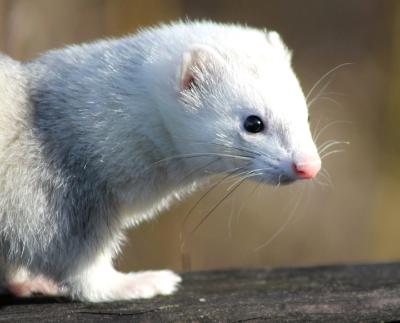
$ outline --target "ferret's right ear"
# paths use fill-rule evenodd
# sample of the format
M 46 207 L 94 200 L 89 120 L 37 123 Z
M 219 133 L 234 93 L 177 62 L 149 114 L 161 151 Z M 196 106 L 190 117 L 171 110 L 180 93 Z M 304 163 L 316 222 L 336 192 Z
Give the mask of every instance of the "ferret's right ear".
M 288 60 L 291 61 L 292 55 L 291 51 L 290 51 L 284 43 L 281 37 L 277 32 L 273 31 L 269 31 L 268 33 L 267 31 L 267 38 L 271 45 L 272 45 L 277 48 L 279 48 Z
M 207 72 L 211 72 L 215 66 L 217 66 L 222 63 L 222 58 L 219 53 L 210 47 L 206 46 L 194 46 L 183 54 L 180 72 L 180 76 L 179 80 L 180 90 L 182 91 L 190 89 L 196 86 L 197 82 L 201 82 L 201 81 Z

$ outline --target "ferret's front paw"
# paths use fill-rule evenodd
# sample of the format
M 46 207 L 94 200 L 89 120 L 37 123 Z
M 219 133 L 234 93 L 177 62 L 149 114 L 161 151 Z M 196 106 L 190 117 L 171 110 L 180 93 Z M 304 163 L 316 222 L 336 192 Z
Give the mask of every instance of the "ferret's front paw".
M 121 287 L 121 297 L 124 299 L 149 298 L 158 295 L 168 295 L 174 293 L 178 288 L 178 286 L 181 281 L 181 277 L 169 270 L 162 270 L 160 271 L 147 271 L 127 274 Z
M 97 273 L 93 273 L 81 276 L 86 279 L 81 280 L 76 287 L 72 284 L 71 293 L 72 297 L 78 299 L 91 302 L 103 302 L 145 298 L 150 298 L 157 295 L 167 295 L 171 294 L 177 290 L 181 279 L 178 275 L 169 270 L 136 272 L 128 273 L 121 273 L 114 270 L 102 272 L 101 270 Z

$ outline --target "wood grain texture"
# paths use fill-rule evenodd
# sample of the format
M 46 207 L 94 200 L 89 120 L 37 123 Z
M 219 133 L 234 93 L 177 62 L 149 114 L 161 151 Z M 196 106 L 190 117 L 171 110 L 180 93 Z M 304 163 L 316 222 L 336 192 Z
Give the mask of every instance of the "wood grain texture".
M 389 264 L 345 265 L 317 267 L 232 270 L 183 273 L 184 282 L 179 292 L 173 296 L 159 297 L 153 299 L 101 304 L 86 304 L 59 299 L 44 298 L 40 297 L 20 300 L 8 298 L 0 300 L 0 322 L 107 322 L 209 322 L 288 321 L 321 322 L 382 322 L 400 320 L 400 263 L 387 263 Z

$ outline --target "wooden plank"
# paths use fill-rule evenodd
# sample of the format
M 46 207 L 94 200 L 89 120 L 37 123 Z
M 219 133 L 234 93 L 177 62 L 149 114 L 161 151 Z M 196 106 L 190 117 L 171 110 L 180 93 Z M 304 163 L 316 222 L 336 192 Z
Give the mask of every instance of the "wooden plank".
M 389 263 L 385 264 L 353 265 L 343 265 L 315 267 L 236 270 L 227 270 L 204 272 L 195 272 L 183 274 L 184 282 L 179 292 L 172 296 L 157 297 L 153 299 L 100 304 L 88 304 L 41 297 L 19 300 L 9 298 L 0 300 L 0 322 L 20 321 L 27 322 L 103 322 L 107 321 L 120 322 L 139 322 L 224 321 L 234 322 L 255 321 L 274 321 L 334 322 L 361 322 L 392 321 L 400 319 L 400 263 Z

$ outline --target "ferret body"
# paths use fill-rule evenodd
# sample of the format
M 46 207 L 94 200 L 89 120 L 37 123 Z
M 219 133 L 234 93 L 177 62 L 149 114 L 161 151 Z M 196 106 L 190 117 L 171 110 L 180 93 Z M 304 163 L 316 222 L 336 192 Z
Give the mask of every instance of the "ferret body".
M 120 274 L 112 267 L 112 260 L 118 252 L 125 228 L 153 217 L 177 199 L 183 198 L 202 184 L 209 175 L 238 170 L 252 172 L 254 180 L 273 184 L 314 177 L 319 170 L 320 160 L 309 130 L 306 101 L 290 65 L 290 54 L 277 34 L 236 25 L 227 25 L 208 22 L 180 22 L 144 30 L 135 35 L 117 40 L 107 40 L 48 52 L 34 60 L 24 64 L 0 55 L 0 278 L 2 285 L 16 294 L 23 295 L 37 291 L 50 294 L 64 294 L 77 299 L 95 302 L 147 297 L 174 292 L 181 278 L 169 270 Z

